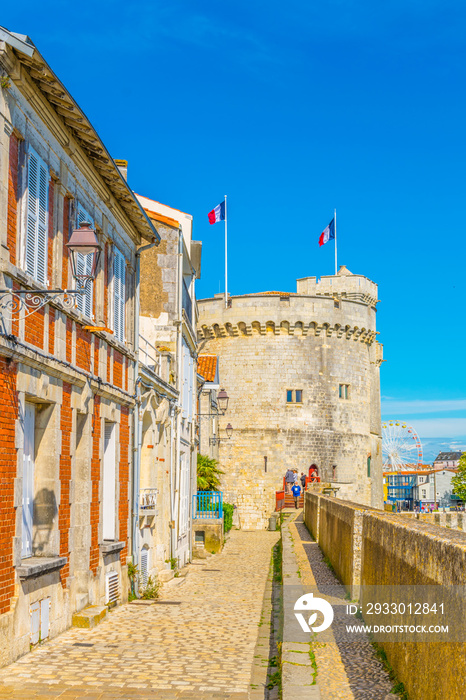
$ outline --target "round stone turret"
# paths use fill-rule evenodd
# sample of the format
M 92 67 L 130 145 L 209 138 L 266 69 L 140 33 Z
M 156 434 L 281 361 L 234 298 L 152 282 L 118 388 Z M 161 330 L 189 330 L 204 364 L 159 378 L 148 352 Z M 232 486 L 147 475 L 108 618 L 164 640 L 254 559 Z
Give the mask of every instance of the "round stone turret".
M 224 499 L 237 505 L 241 528 L 260 529 L 267 526 L 269 514 L 275 509 L 275 492 L 283 488 L 283 477 L 288 467 L 308 475 L 310 466 L 315 465 L 322 481 L 331 482 L 339 489 L 338 496 L 380 508 L 383 502 L 379 369 L 382 358 L 382 346 L 376 341 L 377 285 L 365 277 L 351 274 L 344 266 L 336 276 L 323 277 L 320 281 L 313 277 L 297 280 L 297 293 L 269 292 L 230 297 L 227 309 L 222 295 L 199 301 L 198 333 L 201 353 L 216 354 L 219 359 L 219 380 L 230 396 L 228 411 L 220 420 L 221 438 L 227 422 L 234 427 L 233 438 L 221 440 L 219 453 Z

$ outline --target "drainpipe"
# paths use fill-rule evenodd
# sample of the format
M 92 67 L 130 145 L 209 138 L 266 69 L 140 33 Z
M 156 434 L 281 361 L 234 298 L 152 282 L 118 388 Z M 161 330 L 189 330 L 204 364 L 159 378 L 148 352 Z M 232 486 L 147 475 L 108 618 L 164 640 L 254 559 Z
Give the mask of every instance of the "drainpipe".
M 133 411 L 133 463 L 132 486 L 132 551 L 133 563 L 137 566 L 139 562 L 139 498 L 140 476 L 141 450 L 141 440 L 142 434 L 140 420 L 140 392 L 139 385 L 140 381 L 139 372 L 139 326 L 140 304 L 140 257 L 143 252 L 160 244 L 160 238 L 155 238 L 148 244 L 139 248 L 136 253 L 135 309 L 134 336 L 134 348 L 136 359 L 134 367 L 135 375 L 135 403 Z
M 183 371 L 182 360 L 182 305 L 183 283 L 183 233 L 179 228 L 178 253 L 177 305 L 177 334 L 176 351 L 177 355 L 176 359 L 177 365 L 177 388 L 179 393 L 178 404 L 178 411 L 175 412 L 176 418 L 174 466 L 172 481 L 172 491 L 173 511 L 171 535 L 171 556 L 176 558 L 176 550 L 177 524 L 175 521 L 175 515 L 179 516 L 179 503 L 177 510 L 176 505 L 177 494 L 179 495 L 180 478 L 179 480 L 180 464 L 181 419 L 183 402 L 183 389 L 181 380 Z

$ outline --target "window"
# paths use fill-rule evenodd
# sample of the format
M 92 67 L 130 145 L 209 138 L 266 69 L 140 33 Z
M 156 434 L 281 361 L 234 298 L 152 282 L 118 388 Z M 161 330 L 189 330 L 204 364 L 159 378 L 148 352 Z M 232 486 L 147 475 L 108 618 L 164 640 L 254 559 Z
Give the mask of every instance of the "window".
M 367 458 L 367 477 L 370 477 L 371 475 L 371 458 L 370 454 Z
M 424 477 L 420 476 L 419 479 L 419 483 L 423 483 L 424 479 Z
M 125 275 L 125 259 L 122 253 L 115 246 L 114 251 L 113 278 L 114 316 L 114 333 L 116 338 L 124 343 L 125 335 L 125 304 L 126 298 Z
M 350 385 L 346 384 L 340 384 L 339 387 L 339 398 L 342 399 L 349 399 L 349 393 Z
M 90 279 L 87 283 L 85 292 L 77 296 L 77 306 L 82 313 L 89 318 L 92 318 L 93 308 L 93 283 Z M 78 254 L 76 260 L 77 274 L 90 274 L 93 260 L 93 254 L 91 253 L 87 255 Z M 94 226 L 94 221 L 83 207 L 78 202 L 77 213 L 77 228 L 84 222 L 89 222 L 92 228 Z
M 25 271 L 38 282 L 46 285 L 47 279 L 47 249 L 48 207 L 48 190 L 49 172 L 46 165 L 33 149 L 29 147 L 27 178 L 26 226 L 25 239 Z
M 334 308 L 338 308 L 339 310 L 340 306 L 340 301 L 336 299 L 334 299 Z
M 302 397 L 303 391 L 301 390 L 287 390 L 286 394 L 287 396 L 287 403 L 302 403 Z
M 27 558 L 33 556 L 55 557 L 55 539 L 53 535 L 56 523 L 57 510 L 56 485 L 54 475 L 50 468 L 50 447 L 52 436 L 56 427 L 57 411 L 54 411 L 55 404 L 37 404 L 25 402 L 22 424 L 23 431 L 22 504 L 21 558 Z
M 23 558 L 32 556 L 33 524 L 34 482 L 35 442 L 35 408 L 33 404 L 26 403 L 25 408 L 23 433 L 24 437 L 23 458 L 23 486 L 22 509 L 22 550 L 21 555 Z
M 426 489 L 422 489 L 422 498 L 426 498 Z
M 103 499 L 103 515 L 102 519 L 103 525 L 103 540 L 107 540 L 114 541 L 116 536 L 115 529 L 115 523 L 116 507 L 115 503 L 116 497 L 116 451 L 115 424 L 106 421 L 104 431 L 104 448 L 103 471 L 103 486 L 102 491 Z

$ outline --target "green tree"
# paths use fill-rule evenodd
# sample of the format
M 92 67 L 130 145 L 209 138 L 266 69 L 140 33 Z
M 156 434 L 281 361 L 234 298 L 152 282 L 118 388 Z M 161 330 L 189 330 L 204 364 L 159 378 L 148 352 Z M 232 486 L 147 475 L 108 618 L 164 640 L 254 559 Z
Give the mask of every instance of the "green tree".
M 207 457 L 208 456 L 197 454 L 197 485 L 198 491 L 217 491 L 220 485 L 220 477 L 224 472 L 219 469 L 217 460 Z
M 453 493 L 458 496 L 461 500 L 466 501 L 466 452 L 464 452 L 461 457 L 459 461 L 458 468 L 458 472 L 452 479 Z

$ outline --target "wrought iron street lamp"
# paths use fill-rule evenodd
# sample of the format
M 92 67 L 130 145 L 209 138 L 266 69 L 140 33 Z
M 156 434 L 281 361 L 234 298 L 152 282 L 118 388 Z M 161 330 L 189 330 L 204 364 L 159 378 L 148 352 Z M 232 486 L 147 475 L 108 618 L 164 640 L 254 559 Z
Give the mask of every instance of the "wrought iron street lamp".
M 210 417 L 221 416 L 225 415 L 228 406 L 229 398 L 227 392 L 222 388 L 217 395 L 217 401 L 215 405 L 216 411 L 217 412 L 201 413 L 196 414 L 201 417 Z
M 215 437 L 209 439 L 209 444 L 212 445 L 216 445 L 221 443 L 224 438 L 220 438 L 220 436 L 213 436 Z M 231 439 L 233 432 L 233 428 L 232 426 L 229 422 L 226 427 L 225 431 L 227 435 L 228 439 Z
M 73 278 L 77 281 L 78 289 L 84 291 L 89 280 L 94 280 L 95 278 L 101 252 L 99 243 L 95 232 L 90 226 L 90 222 L 82 222 L 80 228 L 73 231 L 70 239 L 66 246 L 70 253 L 70 259 Z M 86 256 L 86 260 L 81 256 Z
M 217 396 L 217 400 L 219 411 L 220 411 L 222 415 L 224 415 L 228 407 L 229 397 L 224 389 L 221 389 Z
M 100 246 L 95 232 L 90 226 L 89 222 L 82 222 L 79 228 L 74 230 L 66 246 L 69 251 L 72 275 L 76 283 L 76 289 L 61 289 L 43 290 L 39 289 L 27 290 L 0 289 L 0 321 L 3 327 L 0 331 L 6 332 L 4 323 L 6 318 L 10 318 L 19 313 L 26 317 L 39 310 L 48 303 L 56 300 L 60 300 L 64 308 L 73 308 L 76 296 L 85 293 L 89 281 L 95 280 L 101 253 Z

